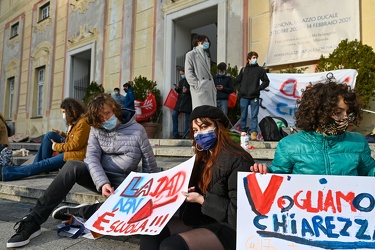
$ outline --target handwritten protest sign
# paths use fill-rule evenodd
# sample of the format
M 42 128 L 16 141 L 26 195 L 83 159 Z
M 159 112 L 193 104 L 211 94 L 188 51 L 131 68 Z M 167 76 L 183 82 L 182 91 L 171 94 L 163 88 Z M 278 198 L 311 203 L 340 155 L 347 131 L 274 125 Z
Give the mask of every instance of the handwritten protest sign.
M 300 249 L 375 249 L 375 197 L 374 177 L 336 176 L 290 175 L 269 174 L 263 175 L 257 174 L 239 173 L 238 184 L 237 237 L 237 249 L 270 249 L 275 250 Z
M 154 235 L 159 234 L 164 227 L 184 201 L 186 197 L 180 193 L 183 191 L 187 191 L 195 157 L 193 157 L 188 160 L 175 167 L 165 171 L 151 174 L 131 172 L 121 185 L 117 188 L 114 194 L 109 197 L 95 214 L 86 221 L 85 227 L 97 233 L 105 235 L 122 236 L 126 235 L 143 234 Z

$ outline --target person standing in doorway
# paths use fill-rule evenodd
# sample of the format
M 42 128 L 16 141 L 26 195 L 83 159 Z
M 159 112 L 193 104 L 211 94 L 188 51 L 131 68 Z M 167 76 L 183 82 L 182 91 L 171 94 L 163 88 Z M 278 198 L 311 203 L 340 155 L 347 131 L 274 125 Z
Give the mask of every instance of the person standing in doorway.
M 112 97 L 116 102 L 120 104 L 120 106 L 123 106 L 124 104 L 125 98 L 124 96 L 120 94 L 120 89 L 116 87 L 115 89 L 114 87 L 114 91 Z
M 208 51 L 210 44 L 208 37 L 205 35 L 195 35 L 192 41 L 193 49 L 186 54 L 185 63 L 185 71 L 186 79 L 190 86 L 191 95 L 192 99 L 192 107 L 193 109 L 199 106 L 205 105 L 216 106 L 216 99 L 217 91 L 214 84 L 213 77 L 210 72 L 211 68 L 211 62 Z
M 178 84 L 177 86 L 175 83 L 175 90 L 178 94 L 178 98 L 175 106 L 173 111 L 172 112 L 172 120 L 173 124 L 172 139 L 178 139 L 186 137 L 188 134 L 190 125 L 189 120 L 189 116 L 192 110 L 192 102 L 191 98 L 190 87 L 185 77 L 185 72 L 183 68 L 182 67 L 178 67 L 179 72 L 181 77 L 181 79 Z M 183 113 L 185 117 L 185 131 L 183 136 L 180 135 L 178 129 L 178 117 L 180 113 Z
M 247 56 L 247 62 L 246 67 L 242 68 L 236 80 L 238 95 L 240 99 L 240 106 L 241 112 L 240 123 L 242 132 L 250 133 L 251 137 L 251 140 L 257 140 L 258 123 L 259 101 L 260 91 L 268 87 L 270 82 L 266 73 L 266 70 L 258 65 L 258 55 L 255 51 L 250 51 Z M 250 128 L 247 126 L 248 106 L 251 106 L 251 121 Z
M 124 102 L 123 108 L 133 110 L 135 110 L 134 103 L 134 95 L 133 90 L 131 86 L 131 82 L 129 81 L 123 85 L 124 90 L 126 94 Z
M 226 63 L 222 62 L 220 63 L 219 63 L 217 67 L 218 71 L 217 75 L 214 77 L 214 81 L 217 91 L 217 107 L 221 109 L 226 116 L 228 112 L 228 102 L 229 96 L 234 90 L 231 77 L 226 74 L 227 67 Z

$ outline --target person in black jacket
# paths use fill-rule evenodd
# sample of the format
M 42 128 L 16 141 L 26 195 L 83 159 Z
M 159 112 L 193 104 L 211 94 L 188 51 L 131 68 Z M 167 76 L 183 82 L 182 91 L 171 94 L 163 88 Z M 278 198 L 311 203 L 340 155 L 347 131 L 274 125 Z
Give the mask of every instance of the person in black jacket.
M 270 81 L 269 81 L 268 77 L 264 68 L 259 66 L 257 62 L 258 56 L 256 52 L 252 51 L 247 54 L 247 64 L 240 72 L 236 80 L 237 88 L 240 101 L 241 116 L 240 121 L 242 132 L 246 132 L 251 134 L 251 140 L 257 140 L 258 123 L 259 101 L 260 91 L 268 87 Z M 248 106 L 251 105 L 251 125 L 249 129 L 247 126 Z M 259 84 L 261 80 L 262 84 Z
M 181 192 L 187 198 L 179 210 L 180 214 L 179 218 L 172 218 L 159 235 L 141 235 L 140 250 L 173 249 L 213 249 L 217 250 L 228 249 L 236 249 L 237 194 L 237 175 L 238 171 L 248 172 L 254 163 L 253 158 L 237 143 L 230 138 L 227 130 L 230 123 L 227 117 L 219 108 L 207 105 L 203 105 L 194 109 L 190 116 L 190 136 L 194 138 L 193 145 L 195 149 L 195 161 L 187 192 Z
M 173 129 L 172 134 L 173 134 L 172 139 L 178 139 L 186 137 L 188 133 L 189 129 L 189 116 L 192 110 L 192 102 L 190 90 L 190 86 L 187 81 L 185 77 L 185 73 L 183 68 L 182 67 L 178 67 L 179 73 L 180 73 L 181 79 L 178 84 L 177 86 L 175 83 L 175 90 L 178 94 L 178 98 L 172 114 Z M 183 136 L 180 135 L 178 129 L 178 117 L 181 112 L 185 115 L 185 131 Z
M 227 75 L 226 74 L 227 65 L 223 62 L 220 62 L 217 67 L 218 71 L 217 75 L 214 78 L 214 83 L 216 87 L 217 91 L 217 107 L 221 109 L 224 113 L 226 115 L 227 115 L 228 109 L 228 102 L 229 96 L 234 90 L 231 77 Z

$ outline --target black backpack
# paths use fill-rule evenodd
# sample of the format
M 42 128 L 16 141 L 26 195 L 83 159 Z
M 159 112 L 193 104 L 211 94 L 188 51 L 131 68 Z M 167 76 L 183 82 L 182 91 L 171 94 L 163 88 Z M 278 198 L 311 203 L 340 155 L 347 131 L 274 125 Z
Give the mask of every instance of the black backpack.
M 281 127 L 279 128 L 274 119 L 277 119 L 284 123 L 285 127 L 289 127 L 287 122 L 284 118 L 280 117 L 266 116 L 260 121 L 259 125 L 264 141 L 278 141 L 282 139 L 284 137 L 288 135 L 287 133 L 283 131 Z

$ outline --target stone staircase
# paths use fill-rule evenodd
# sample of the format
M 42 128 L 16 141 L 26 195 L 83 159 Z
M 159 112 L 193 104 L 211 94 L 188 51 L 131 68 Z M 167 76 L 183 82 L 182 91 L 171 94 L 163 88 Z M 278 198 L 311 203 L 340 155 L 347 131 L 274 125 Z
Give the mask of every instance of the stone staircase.
M 42 195 L 44 191 L 52 181 L 57 174 L 57 172 L 47 174 L 43 174 L 16 181 L 6 182 L 0 182 L 0 198 L 18 201 L 26 201 L 35 202 L 35 200 Z M 177 140 L 155 139 L 150 139 L 151 144 L 159 167 L 165 170 L 173 167 L 193 156 L 192 144 L 191 140 Z M 267 142 L 251 141 L 250 144 L 251 149 L 247 150 L 257 162 L 263 162 L 268 164 L 272 161 L 277 142 Z M 100 195 L 87 190 L 79 185 L 75 185 L 70 193 L 66 198 L 65 203 L 72 204 L 93 203 L 96 201 L 102 201 L 105 199 Z M 30 151 L 31 154 L 27 157 L 14 157 L 14 161 L 19 165 L 23 163 L 28 164 L 33 162 L 33 154 L 36 153 L 40 145 L 36 143 L 12 143 L 10 147 L 14 150 L 24 148 Z M 375 143 L 370 144 L 373 158 L 375 158 Z

